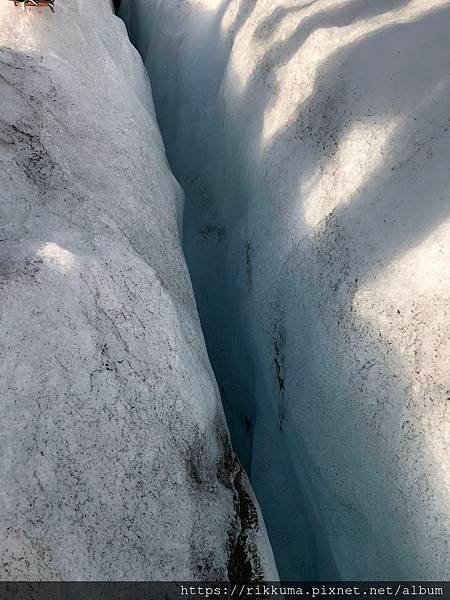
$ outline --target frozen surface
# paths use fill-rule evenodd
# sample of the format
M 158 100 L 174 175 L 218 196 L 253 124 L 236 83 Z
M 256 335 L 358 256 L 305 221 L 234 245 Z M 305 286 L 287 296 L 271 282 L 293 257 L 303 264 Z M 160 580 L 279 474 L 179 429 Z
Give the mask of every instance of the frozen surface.
M 49 10 L 35 9 L 23 12 L 4 0 L 0 1 L 0 551 L 1 579 L 215 579 L 275 576 L 272 557 L 261 518 L 246 479 L 232 452 L 216 385 L 207 356 L 187 270 L 180 246 L 177 221 L 181 220 L 183 195 L 168 167 L 155 118 L 148 79 L 139 56 L 129 42 L 123 22 L 113 16 L 109 0 L 58 2 L 54 16 Z
M 123 0 L 121 12 L 150 72 L 157 112 L 171 164 L 186 193 L 185 248 L 210 355 L 231 425 L 234 442 L 249 472 L 266 521 L 282 577 L 324 578 L 449 579 L 449 386 L 450 134 L 450 1 L 434 0 Z

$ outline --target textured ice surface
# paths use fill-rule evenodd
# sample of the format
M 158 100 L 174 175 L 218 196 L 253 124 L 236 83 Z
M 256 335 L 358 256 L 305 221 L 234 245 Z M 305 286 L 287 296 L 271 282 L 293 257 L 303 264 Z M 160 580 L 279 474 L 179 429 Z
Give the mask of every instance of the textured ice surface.
M 112 14 L 109 0 L 94 1 L 59 2 L 54 15 L 47 10 L 18 11 L 11 2 L 0 1 L 0 332 L 0 579 L 182 579 L 275 576 L 272 558 L 261 519 L 245 477 L 231 450 L 217 387 L 208 360 L 178 234 L 184 196 L 169 170 L 156 122 L 147 75 L 138 54 L 128 41 L 124 24 Z
M 310 578 L 449 578 L 449 457 L 448 453 L 450 237 L 449 208 L 450 174 L 450 1 L 434 0 L 122 0 L 122 14 L 150 72 L 157 112 L 171 163 L 186 192 L 185 247 L 208 346 L 232 428 L 235 443 L 248 468 L 264 513 L 281 575 Z

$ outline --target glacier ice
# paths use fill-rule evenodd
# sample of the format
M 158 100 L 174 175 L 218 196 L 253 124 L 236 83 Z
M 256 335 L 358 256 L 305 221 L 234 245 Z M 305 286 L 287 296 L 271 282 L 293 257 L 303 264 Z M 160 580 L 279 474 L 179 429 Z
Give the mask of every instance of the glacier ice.
M 449 223 L 450 2 L 441 0 L 122 0 L 121 13 L 150 73 L 157 113 L 171 166 L 185 191 L 184 244 L 209 353 L 220 387 L 234 441 L 260 501 L 282 578 L 448 579 L 450 514 L 448 438 L 449 352 Z
M 277 577 L 262 518 L 246 478 L 231 449 L 217 386 L 209 363 L 179 237 L 184 195 L 169 169 L 156 121 L 148 78 L 137 51 L 130 45 L 123 22 L 113 15 L 111 0 L 58 2 L 55 14 L 39 9 L 18 11 L 11 2 L 0 1 L 0 416 L 0 554 L 3 580 L 105 580 L 271 578 Z

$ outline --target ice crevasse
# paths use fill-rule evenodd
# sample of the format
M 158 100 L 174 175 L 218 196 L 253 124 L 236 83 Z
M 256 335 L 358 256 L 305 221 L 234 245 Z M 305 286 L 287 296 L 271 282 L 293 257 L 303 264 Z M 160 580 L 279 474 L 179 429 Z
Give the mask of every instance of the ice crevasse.
M 0 548 L 1 580 L 71 580 L 224 579 L 275 578 L 276 572 L 264 524 L 247 479 L 232 450 L 217 386 L 209 363 L 180 241 L 183 195 L 168 166 L 155 115 L 148 78 L 139 55 L 129 42 L 124 24 L 113 13 L 110 0 L 58 2 L 54 15 L 47 9 L 18 10 L 12 2 L 0 1 Z
M 282 577 L 309 579 L 449 579 L 449 399 L 450 121 L 450 1 L 439 0 L 122 0 L 120 14 L 150 73 L 157 114 L 172 169 L 185 191 L 184 246 L 208 349 L 224 403 L 235 446 L 247 470 L 260 503 Z

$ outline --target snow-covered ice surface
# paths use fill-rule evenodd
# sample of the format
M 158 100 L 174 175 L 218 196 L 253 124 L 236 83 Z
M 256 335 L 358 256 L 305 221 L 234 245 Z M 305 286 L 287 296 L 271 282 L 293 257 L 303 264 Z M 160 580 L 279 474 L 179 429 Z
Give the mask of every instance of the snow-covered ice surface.
M 210 354 L 239 453 L 247 467 L 261 505 L 282 577 L 320 578 L 449 579 L 449 403 L 450 120 L 450 1 L 438 0 L 123 0 L 121 12 L 150 72 L 156 107 L 171 166 L 186 192 L 185 248 Z
M 230 445 L 217 386 L 209 363 L 178 234 L 184 197 L 168 166 L 155 118 L 148 78 L 139 55 L 129 42 L 123 22 L 113 15 L 109 0 L 57 2 L 55 15 L 46 9 L 21 10 L 2 0 L 0 6 L 0 549 L 1 579 L 116 579 L 121 580 L 277 577 L 263 523 L 245 477 Z

